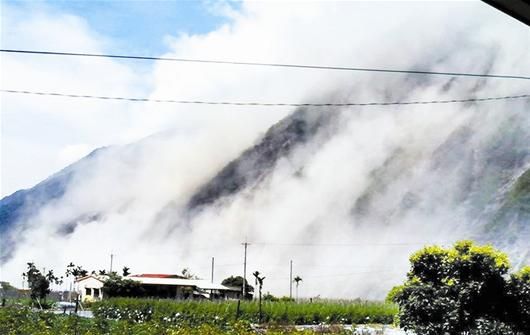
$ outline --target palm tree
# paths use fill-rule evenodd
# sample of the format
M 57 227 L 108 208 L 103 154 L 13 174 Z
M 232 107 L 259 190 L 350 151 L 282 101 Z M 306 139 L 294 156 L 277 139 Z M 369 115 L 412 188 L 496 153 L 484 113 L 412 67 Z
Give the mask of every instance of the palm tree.
M 260 277 L 260 275 L 259 271 L 255 271 L 253 274 L 255 278 L 255 282 L 259 289 L 259 321 L 261 324 L 262 316 L 262 305 L 261 303 L 262 299 L 262 292 L 263 280 L 265 279 L 264 275 L 263 277 Z
M 303 279 L 299 276 L 296 276 L 293 280 L 296 284 L 296 299 L 298 302 L 298 288 L 299 284 L 302 280 Z

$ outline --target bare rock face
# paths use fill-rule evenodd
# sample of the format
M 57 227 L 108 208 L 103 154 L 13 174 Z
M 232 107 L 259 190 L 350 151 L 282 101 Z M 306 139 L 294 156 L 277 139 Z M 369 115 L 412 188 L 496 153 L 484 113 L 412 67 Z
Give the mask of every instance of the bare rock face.
M 247 187 L 257 184 L 270 173 L 279 159 L 287 156 L 296 148 L 303 145 L 323 131 L 333 125 L 339 115 L 336 111 L 300 109 L 270 128 L 258 143 L 244 152 L 241 156 L 235 159 L 227 165 L 214 177 L 200 188 L 191 198 L 187 206 L 188 210 L 193 211 L 200 210 L 201 207 L 211 205 L 222 198 L 231 196 Z

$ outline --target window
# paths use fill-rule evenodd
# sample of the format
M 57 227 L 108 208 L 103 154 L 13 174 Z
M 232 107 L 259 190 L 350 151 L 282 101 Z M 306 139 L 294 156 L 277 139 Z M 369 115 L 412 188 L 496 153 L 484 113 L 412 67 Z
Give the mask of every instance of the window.
M 97 298 L 98 298 L 100 294 L 100 289 L 96 288 L 93 289 L 94 297 Z
M 85 288 L 85 295 L 90 296 L 91 294 L 91 289 L 89 288 Z

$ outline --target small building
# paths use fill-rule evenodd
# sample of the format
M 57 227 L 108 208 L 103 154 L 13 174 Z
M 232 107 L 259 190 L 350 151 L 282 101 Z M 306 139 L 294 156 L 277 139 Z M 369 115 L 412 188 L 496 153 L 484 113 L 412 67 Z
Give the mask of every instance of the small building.
M 103 298 L 103 290 L 102 290 L 104 282 L 107 276 L 87 275 L 89 276 L 82 277 L 75 280 L 75 285 L 74 289 L 79 295 L 80 301 L 85 302 L 90 302 L 104 299 Z

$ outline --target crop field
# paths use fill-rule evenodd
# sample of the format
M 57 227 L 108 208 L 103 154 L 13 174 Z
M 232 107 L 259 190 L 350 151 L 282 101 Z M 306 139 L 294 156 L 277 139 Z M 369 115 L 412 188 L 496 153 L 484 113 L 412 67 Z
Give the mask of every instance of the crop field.
M 379 302 L 347 301 L 333 301 L 296 303 L 287 301 L 272 302 L 268 301 L 262 303 L 262 318 L 259 317 L 259 304 L 254 301 L 242 302 L 238 311 L 238 305 L 236 301 L 213 302 L 209 301 L 184 301 L 162 300 L 118 298 L 95 303 L 91 308 L 96 317 L 137 322 L 145 322 L 155 320 L 160 320 L 173 323 L 194 325 L 206 322 L 217 324 L 222 324 L 243 320 L 254 323 L 261 323 L 287 325 L 318 324 L 322 323 L 331 324 L 391 324 L 397 312 L 397 305 Z

